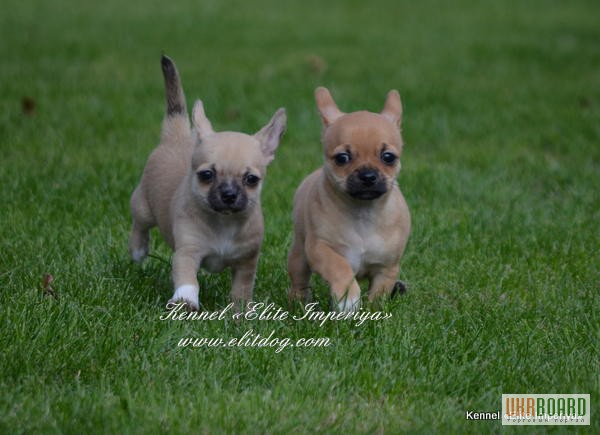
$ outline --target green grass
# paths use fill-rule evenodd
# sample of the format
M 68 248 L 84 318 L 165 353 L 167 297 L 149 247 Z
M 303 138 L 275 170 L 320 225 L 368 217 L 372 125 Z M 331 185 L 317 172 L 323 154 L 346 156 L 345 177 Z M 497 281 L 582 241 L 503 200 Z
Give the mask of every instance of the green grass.
M 501 422 L 466 422 L 464 411 L 498 411 L 502 392 L 592 394 L 592 427 L 579 429 L 598 432 L 600 269 L 600 4 L 592 1 L 422 2 L 275 2 L 182 1 L 137 3 L 111 0 L 90 3 L 62 0 L 54 2 L 4 2 L 0 19 L 0 199 L 0 433 L 80 433 L 229 432 L 234 433 L 501 432 Z M 280 105 L 288 109 L 289 127 L 262 190 L 266 232 L 255 291 L 256 299 L 286 306 L 286 255 L 291 239 L 291 204 L 294 188 L 321 162 L 320 125 L 312 97 L 316 85 L 329 85 L 342 110 L 381 109 L 387 90 L 397 87 L 403 96 L 405 149 L 400 184 L 411 209 L 414 229 L 402 263 L 401 278 L 409 284 L 408 294 L 385 305 L 393 319 L 360 325 L 330 322 L 322 328 L 310 322 L 166 322 L 158 320 L 171 293 L 169 251 L 156 236 L 153 243 L 154 256 L 141 268 L 130 263 L 126 247 L 130 218 L 127 203 L 149 153 L 157 143 L 164 106 L 159 58 L 163 50 L 177 61 L 188 99 L 202 98 L 215 128 L 255 132 Z M 182 336 L 237 337 L 249 329 L 282 337 L 330 337 L 334 345 L 319 349 L 177 349 Z M 210 311 L 228 304 L 229 276 L 201 274 L 201 300 Z M 59 300 L 43 295 L 40 282 L 44 273 L 52 273 Z M 27 95 L 37 102 L 34 116 L 24 116 L 20 100 Z M 327 308 L 327 288 L 315 279 L 316 297 Z

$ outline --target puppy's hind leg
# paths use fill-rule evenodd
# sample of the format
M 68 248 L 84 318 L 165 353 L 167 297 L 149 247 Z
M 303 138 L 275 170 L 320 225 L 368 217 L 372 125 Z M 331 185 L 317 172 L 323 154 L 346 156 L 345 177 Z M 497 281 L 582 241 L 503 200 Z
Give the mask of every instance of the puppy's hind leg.
M 370 303 L 383 296 L 391 296 L 394 289 L 397 283 L 397 277 L 399 270 L 399 265 L 394 265 L 394 266 L 383 268 L 373 273 L 370 282 L 368 296 Z
M 136 262 L 140 263 L 145 259 L 149 251 L 149 239 L 150 241 L 149 230 L 156 224 L 153 217 L 146 200 L 141 190 L 141 186 L 138 186 L 133 193 L 131 199 L 130 203 L 133 222 L 131 233 L 129 239 L 129 251 L 132 259 Z
M 255 278 L 258 260 L 258 253 L 255 256 L 245 261 L 232 266 L 232 287 L 230 295 L 236 311 L 238 312 L 243 311 L 248 302 L 252 301 Z
M 312 273 L 305 254 L 303 241 L 296 238 L 290 250 L 288 257 L 288 274 L 291 281 L 291 286 L 288 292 L 288 298 L 290 302 L 297 301 L 308 302 L 312 299 L 311 291 L 309 286 Z

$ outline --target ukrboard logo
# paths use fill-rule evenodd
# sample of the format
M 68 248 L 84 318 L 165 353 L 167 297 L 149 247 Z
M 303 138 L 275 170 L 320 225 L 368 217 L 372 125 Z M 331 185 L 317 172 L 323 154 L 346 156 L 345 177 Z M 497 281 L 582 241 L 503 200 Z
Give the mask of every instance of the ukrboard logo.
M 590 425 L 590 394 L 502 394 L 502 425 Z

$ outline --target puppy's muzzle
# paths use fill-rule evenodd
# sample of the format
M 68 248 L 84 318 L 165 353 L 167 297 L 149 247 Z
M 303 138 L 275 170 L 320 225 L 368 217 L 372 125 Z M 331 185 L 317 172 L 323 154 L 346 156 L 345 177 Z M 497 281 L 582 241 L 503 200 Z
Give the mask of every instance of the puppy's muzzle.
M 220 189 L 220 196 L 223 203 L 228 204 L 234 204 L 238 197 L 239 191 L 239 189 L 236 189 L 230 186 L 226 186 L 221 188 Z
M 379 176 L 378 172 L 374 170 L 366 169 L 368 170 L 363 170 L 359 171 L 357 175 L 359 179 L 365 187 L 373 186 L 377 183 Z
M 349 176 L 347 180 L 347 191 L 349 195 L 357 199 L 366 200 L 376 199 L 387 192 L 387 185 L 385 179 L 377 168 L 364 167 L 358 169 Z
M 211 208 L 215 211 L 226 214 L 239 212 L 246 209 L 248 202 L 247 196 L 244 190 L 240 187 L 238 183 L 233 182 L 224 182 L 212 188 L 209 194 L 208 198 Z

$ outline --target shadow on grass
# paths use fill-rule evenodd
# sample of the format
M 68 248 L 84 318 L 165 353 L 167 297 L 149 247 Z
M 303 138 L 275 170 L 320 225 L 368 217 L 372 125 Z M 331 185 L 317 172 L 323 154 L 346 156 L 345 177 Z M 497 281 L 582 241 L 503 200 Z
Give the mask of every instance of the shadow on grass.
M 112 275 L 124 281 L 126 291 L 131 292 L 135 299 L 139 299 L 141 294 L 142 301 L 150 307 L 163 308 L 172 295 L 173 287 L 171 276 L 171 257 L 168 252 L 165 256 L 166 249 L 161 249 L 150 254 L 141 265 L 133 262 L 125 252 L 110 251 L 108 269 Z M 198 279 L 200 286 L 200 299 L 201 309 L 212 311 L 225 307 L 229 302 L 229 290 L 231 286 L 231 272 L 227 270 L 217 274 L 213 274 L 202 271 L 198 272 Z

